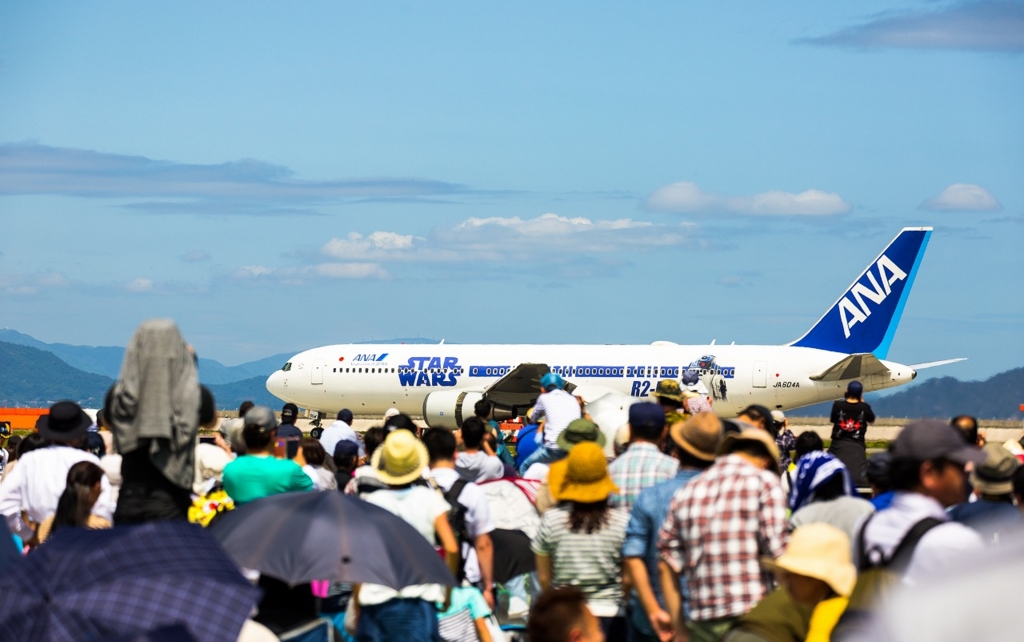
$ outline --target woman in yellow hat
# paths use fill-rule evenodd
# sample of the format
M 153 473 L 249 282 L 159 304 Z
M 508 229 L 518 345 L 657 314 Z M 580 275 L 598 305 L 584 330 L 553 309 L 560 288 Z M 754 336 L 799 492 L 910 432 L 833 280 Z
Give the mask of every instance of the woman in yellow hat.
M 590 611 L 598 617 L 608 640 L 625 639 L 626 631 L 623 603 L 622 551 L 629 514 L 625 511 L 608 507 L 608 497 L 619 490 L 610 478 L 602 446 L 594 442 L 582 442 L 574 446 L 566 459 L 551 465 L 549 480 L 551 494 L 559 504 L 545 513 L 531 547 L 536 555 L 538 578 L 543 588 L 563 586 L 576 586 L 584 592 Z

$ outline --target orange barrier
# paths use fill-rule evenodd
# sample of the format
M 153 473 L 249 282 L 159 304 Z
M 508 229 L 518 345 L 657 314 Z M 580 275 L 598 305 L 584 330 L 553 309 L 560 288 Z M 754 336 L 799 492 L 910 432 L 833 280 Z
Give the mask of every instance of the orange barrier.
M 23 430 L 34 429 L 38 417 L 48 413 L 48 408 L 0 408 L 0 421 L 6 421 L 10 422 L 11 428 L 17 430 Z

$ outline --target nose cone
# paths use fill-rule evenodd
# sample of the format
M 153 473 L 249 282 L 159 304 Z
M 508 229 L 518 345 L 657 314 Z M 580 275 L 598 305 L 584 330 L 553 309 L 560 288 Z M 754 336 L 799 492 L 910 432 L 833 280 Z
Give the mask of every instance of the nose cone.
M 287 373 L 281 370 L 279 370 L 272 373 L 266 382 L 266 387 L 269 392 L 275 396 L 282 399 L 286 386 L 286 381 Z

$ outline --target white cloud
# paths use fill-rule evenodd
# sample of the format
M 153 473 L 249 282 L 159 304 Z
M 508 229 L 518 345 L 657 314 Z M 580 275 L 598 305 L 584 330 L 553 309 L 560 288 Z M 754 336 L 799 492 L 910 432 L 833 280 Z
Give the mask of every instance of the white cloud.
M 511 246 L 519 255 L 529 255 L 541 250 L 547 254 L 556 249 L 559 256 L 587 254 L 610 254 L 626 248 L 671 246 L 685 243 L 696 226 L 690 223 L 674 226 L 660 225 L 649 222 L 630 219 L 600 220 L 595 221 L 584 217 L 566 217 L 551 212 L 532 219 L 523 219 L 517 216 L 513 217 L 470 218 L 449 229 L 436 231 L 435 238 L 452 250 L 459 249 L 463 252 L 481 252 L 484 256 L 506 253 Z
M 234 278 L 249 279 L 253 279 L 272 274 L 275 270 L 269 267 L 261 265 L 247 265 L 239 267 L 233 274 Z
M 684 213 L 719 212 L 760 216 L 827 216 L 847 213 L 853 208 L 837 194 L 816 189 L 810 189 L 797 194 L 780 191 L 770 191 L 749 196 L 726 196 L 704 191 L 695 183 L 684 181 L 670 184 L 655 190 L 647 199 L 645 204 L 649 210 Z
M 313 270 L 317 275 L 330 278 L 355 279 L 375 278 L 380 279 L 386 279 L 391 275 L 378 264 L 374 263 L 323 263 L 315 266 Z
M 926 200 L 921 203 L 920 208 L 935 211 L 1002 211 L 1002 205 L 994 196 L 985 189 L 975 184 L 956 183 L 947 187 L 937 196 Z
M 154 283 L 151 279 L 139 277 L 137 277 L 126 284 L 125 287 L 128 291 L 138 293 L 151 292 L 154 287 Z
M 325 255 L 350 261 L 355 260 L 380 260 L 389 257 L 393 258 L 396 253 L 407 252 L 424 239 L 410 235 L 403 235 L 392 232 L 382 231 L 377 231 L 365 236 L 356 232 L 349 233 L 346 239 L 332 238 L 323 246 L 322 251 Z

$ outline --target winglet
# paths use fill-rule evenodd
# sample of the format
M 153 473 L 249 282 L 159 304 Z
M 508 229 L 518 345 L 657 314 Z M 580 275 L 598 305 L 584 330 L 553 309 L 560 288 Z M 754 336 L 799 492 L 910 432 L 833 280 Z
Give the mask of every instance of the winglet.
M 871 353 L 881 360 L 886 358 L 901 316 L 932 232 L 932 228 L 904 228 L 897 236 L 868 266 L 843 294 L 807 333 L 789 345 L 800 347 L 808 347 L 848 354 Z

